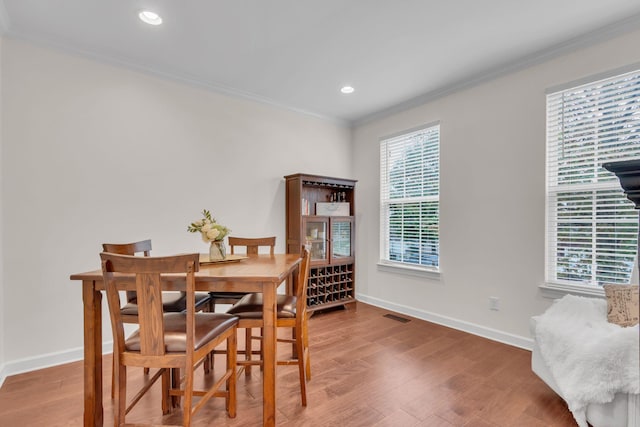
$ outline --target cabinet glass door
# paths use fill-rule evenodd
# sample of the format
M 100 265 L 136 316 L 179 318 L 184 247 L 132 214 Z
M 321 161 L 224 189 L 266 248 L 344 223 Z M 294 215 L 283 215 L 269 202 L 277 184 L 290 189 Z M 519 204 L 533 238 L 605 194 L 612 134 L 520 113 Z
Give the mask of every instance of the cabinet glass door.
M 305 219 L 305 233 L 306 243 L 310 251 L 311 261 L 317 261 L 328 262 L 327 240 L 328 222 L 326 219 L 315 219 L 317 220 Z
M 332 218 L 331 227 L 331 239 L 332 243 L 331 250 L 331 256 L 333 260 L 338 260 L 352 257 L 352 220 L 349 218 L 344 219 Z

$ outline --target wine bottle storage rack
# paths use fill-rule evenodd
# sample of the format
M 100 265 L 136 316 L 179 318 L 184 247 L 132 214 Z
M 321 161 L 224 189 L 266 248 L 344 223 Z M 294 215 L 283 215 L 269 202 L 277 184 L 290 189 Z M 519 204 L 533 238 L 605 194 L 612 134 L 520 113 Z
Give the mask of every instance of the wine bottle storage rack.
M 310 309 L 335 305 L 340 305 L 355 299 L 354 288 L 354 277 L 353 264 L 316 267 L 311 267 L 307 291 L 307 296 L 308 306 Z

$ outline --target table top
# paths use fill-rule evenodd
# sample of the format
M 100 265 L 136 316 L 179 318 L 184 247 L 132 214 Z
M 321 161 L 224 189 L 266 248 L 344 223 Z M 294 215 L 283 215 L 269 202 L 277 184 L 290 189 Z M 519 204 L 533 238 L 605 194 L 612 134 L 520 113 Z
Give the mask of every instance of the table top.
M 251 256 L 236 262 L 205 264 L 201 264 L 196 274 L 196 282 L 208 282 L 223 281 L 231 279 L 247 282 L 275 282 L 280 283 L 286 278 L 293 268 L 297 266 L 301 260 L 300 255 L 296 254 L 261 254 L 256 256 Z M 70 276 L 70 280 L 95 281 L 102 281 L 102 271 L 99 269 L 82 273 L 75 273 Z M 173 275 L 165 275 L 169 279 Z

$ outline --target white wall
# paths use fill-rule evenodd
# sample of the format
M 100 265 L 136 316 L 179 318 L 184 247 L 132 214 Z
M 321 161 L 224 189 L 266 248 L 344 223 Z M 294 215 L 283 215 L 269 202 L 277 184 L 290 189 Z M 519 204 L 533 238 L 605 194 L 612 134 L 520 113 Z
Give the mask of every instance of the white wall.
M 530 317 L 544 311 L 551 301 L 542 297 L 538 288 L 544 279 L 545 185 L 545 89 L 640 61 L 640 30 L 619 37 L 440 98 L 403 112 L 358 126 L 354 131 L 354 177 L 358 179 L 358 224 L 357 228 L 358 274 L 357 278 L 359 298 L 370 302 L 525 347 L 530 345 L 528 325 Z M 435 121 L 441 122 L 441 279 L 436 280 L 382 272 L 377 269 L 379 238 L 379 138 Z M 490 295 L 500 298 L 500 311 L 490 311 L 487 306 Z
M 103 241 L 122 242 L 153 238 L 154 254 L 191 251 L 206 252 L 207 246 L 185 229 L 206 207 L 237 236 L 277 235 L 277 251 L 285 251 L 284 175 L 301 172 L 347 177 L 351 175 L 350 130 L 338 124 L 267 105 L 216 93 L 13 40 L 5 40 L 2 62 L 3 110 L 2 170 L 4 218 L 4 296 L 3 315 L 11 321 L 4 330 L 2 345 L 10 373 L 80 354 L 83 339 L 82 310 L 80 282 L 70 282 L 69 274 L 98 268 L 98 255 Z M 103 338 L 110 341 L 110 331 L 105 327 Z

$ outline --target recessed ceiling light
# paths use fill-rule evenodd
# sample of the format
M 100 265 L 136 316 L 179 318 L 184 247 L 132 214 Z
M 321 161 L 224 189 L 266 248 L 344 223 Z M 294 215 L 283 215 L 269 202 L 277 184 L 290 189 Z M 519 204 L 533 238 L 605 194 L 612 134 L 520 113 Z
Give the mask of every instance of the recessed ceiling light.
M 162 24 L 162 19 L 157 13 L 150 11 L 146 10 L 142 10 L 144 11 L 139 12 L 139 19 L 148 24 L 156 26 Z
M 353 93 L 355 89 L 353 87 L 349 86 L 345 86 L 341 88 L 341 92 L 344 94 L 349 94 Z

